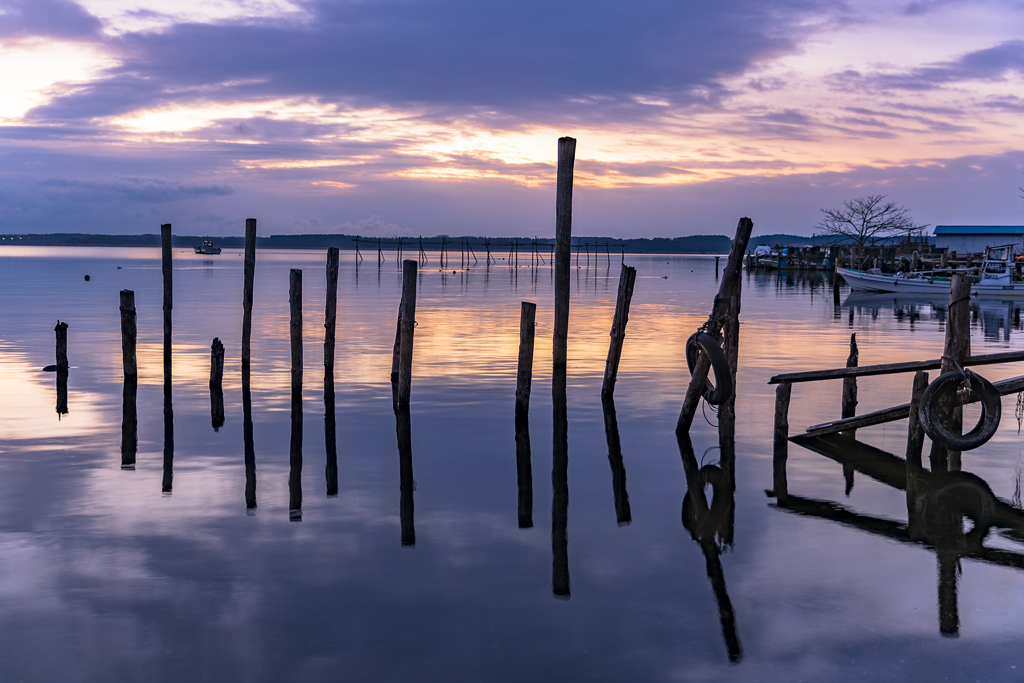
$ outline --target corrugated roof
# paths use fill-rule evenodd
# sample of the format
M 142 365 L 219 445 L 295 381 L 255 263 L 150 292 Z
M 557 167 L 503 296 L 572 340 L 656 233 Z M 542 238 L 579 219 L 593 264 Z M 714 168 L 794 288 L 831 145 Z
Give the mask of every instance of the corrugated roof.
M 934 230 L 934 235 L 1024 235 L 1024 226 L 967 226 L 937 225 Z

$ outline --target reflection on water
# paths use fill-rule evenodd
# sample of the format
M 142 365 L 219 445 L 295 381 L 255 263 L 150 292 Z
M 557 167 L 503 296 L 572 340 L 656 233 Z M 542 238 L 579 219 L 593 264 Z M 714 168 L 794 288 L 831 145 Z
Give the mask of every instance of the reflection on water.
M 1024 451 L 1012 419 L 984 447 L 963 456 L 964 473 L 936 476 L 895 456 L 907 442 L 905 422 L 860 429 L 854 449 L 845 441 L 827 454 L 794 446 L 784 463 L 772 459 L 773 373 L 843 366 L 856 333 L 861 365 L 940 357 L 945 323 L 944 302 L 835 295 L 828 273 L 745 274 L 736 405 L 719 410 L 720 433 L 699 417 L 685 443 L 672 432 L 687 381 L 684 339 L 705 320 L 716 289 L 713 257 L 626 256 L 638 272 L 613 405 L 600 398 L 618 271 L 603 256 L 573 272 L 567 375 L 550 375 L 553 281 L 548 265 L 454 262 L 441 274 L 434 252 L 419 270 L 412 405 L 394 412 L 390 379 L 401 270 L 389 260 L 356 268 L 348 251 L 340 255 L 336 381 L 325 376 L 322 426 L 319 375 L 326 282 L 323 252 L 260 252 L 255 284 L 251 368 L 240 366 L 242 255 L 235 249 L 204 260 L 176 251 L 173 375 L 164 375 L 160 250 L 36 250 L 29 256 L 0 246 L 0 415 L 0 667 L 10 680 L 334 680 L 340 671 L 359 680 L 902 680 L 1016 680 L 1024 638 L 1024 522 L 1013 498 Z M 973 353 L 1023 349 L 1016 306 L 975 300 Z M 516 419 L 514 398 L 522 294 L 538 302 L 532 419 Z M 292 397 L 289 290 L 291 268 L 304 269 L 305 356 L 317 381 Z M 841 409 L 839 381 L 792 386 L 791 432 L 836 418 Z M 53 320 L 71 323 L 70 413 L 54 415 L 54 380 L 39 369 L 53 362 Z M 134 290 L 138 325 L 138 382 L 124 382 L 117 307 L 120 289 Z M 912 379 L 904 375 L 861 379 L 858 413 L 908 402 Z M 224 341 L 223 426 L 212 430 L 218 402 L 209 385 L 212 338 Z M 319 467 L 301 469 L 302 445 L 324 439 L 326 495 L 300 496 L 322 485 Z M 531 445 L 551 437 L 551 478 L 533 476 Z M 534 523 L 534 501 L 551 497 L 551 527 Z M 1013 366 L 985 366 L 991 381 L 1021 373 Z M 261 451 L 258 516 L 255 444 Z M 66 657 L 42 656 L 57 641 Z M 765 506 L 764 490 L 774 486 L 775 505 Z

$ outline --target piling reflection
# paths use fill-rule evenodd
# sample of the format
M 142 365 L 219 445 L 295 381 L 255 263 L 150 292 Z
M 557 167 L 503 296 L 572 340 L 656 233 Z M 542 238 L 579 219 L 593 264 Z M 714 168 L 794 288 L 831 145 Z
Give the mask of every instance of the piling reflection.
M 137 381 L 133 379 L 125 379 L 123 386 L 122 422 L 121 439 L 121 469 L 135 469 L 138 440 L 137 431 Z
M 415 484 L 413 476 L 410 411 L 408 404 L 396 405 L 395 409 L 396 417 L 396 427 L 400 465 L 400 502 L 401 542 L 402 546 L 414 546 L 416 542 L 414 520 L 414 496 Z
M 563 365 L 555 367 L 552 384 L 553 404 L 553 451 L 552 484 L 553 495 L 552 506 L 552 547 L 553 561 L 552 588 L 554 595 L 568 599 L 570 595 L 570 584 L 567 541 L 567 522 L 569 495 L 568 486 L 568 431 L 566 385 L 566 369 Z
M 164 401 L 163 409 L 164 425 L 164 438 L 163 459 L 162 492 L 169 495 L 172 491 L 174 447 L 173 414 L 171 379 L 169 372 L 169 364 L 165 364 Z
M 721 628 L 730 662 L 739 662 L 742 658 L 742 649 L 737 632 L 735 616 L 728 593 L 720 557 L 723 551 L 731 545 L 733 534 L 733 511 L 734 505 L 733 478 L 721 464 L 700 466 L 696 459 L 688 432 L 677 432 L 677 439 L 687 483 L 687 492 L 684 496 L 682 510 L 682 522 L 684 527 L 700 545 L 706 561 L 706 569 L 718 606 Z M 711 487 L 712 496 L 710 505 L 705 495 L 705 487 Z
M 515 433 L 517 468 L 518 498 L 518 528 L 533 528 L 533 522 L 532 458 L 529 431 L 529 419 L 527 414 L 517 411 L 515 419 Z
M 245 487 L 245 496 L 247 512 L 251 513 L 257 508 L 256 489 L 256 473 L 251 400 L 250 372 L 248 364 L 244 364 L 242 370 L 243 434 L 244 443 Z
M 326 461 L 325 468 L 326 490 L 328 496 L 338 496 L 338 473 L 336 427 L 335 395 L 333 381 L 329 386 L 325 388 L 325 443 Z
M 921 467 L 920 454 L 904 459 L 850 438 L 834 434 L 818 437 L 795 436 L 792 441 L 895 489 L 907 491 L 907 523 L 856 512 L 833 502 L 805 498 L 789 493 L 776 497 L 775 507 L 797 514 L 824 519 L 892 540 L 929 549 L 936 553 L 939 632 L 945 637 L 959 636 L 957 585 L 963 558 L 1024 570 L 1024 553 L 986 546 L 985 542 L 992 530 L 998 528 L 1006 539 L 1024 544 L 1024 512 L 995 496 L 987 483 L 979 477 L 967 472 L 931 472 Z
M 293 391 L 291 397 L 291 425 L 290 448 L 289 489 L 289 521 L 300 522 L 302 518 L 302 487 L 301 489 L 303 423 L 301 391 Z
M 608 447 L 608 457 L 612 474 L 612 483 L 617 524 L 621 526 L 630 524 L 632 520 L 628 494 L 626 487 L 626 474 L 622 455 L 614 402 L 612 396 L 605 396 L 602 400 L 605 430 Z
M 68 377 L 68 370 L 58 368 L 56 375 L 56 411 L 59 416 L 68 414 L 68 391 L 67 387 Z

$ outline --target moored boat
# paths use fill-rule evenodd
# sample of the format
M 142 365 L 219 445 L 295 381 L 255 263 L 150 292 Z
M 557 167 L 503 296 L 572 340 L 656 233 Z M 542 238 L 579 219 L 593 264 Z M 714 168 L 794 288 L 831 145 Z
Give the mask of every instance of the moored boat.
M 949 293 L 951 271 L 934 271 L 930 272 L 885 274 L 875 267 L 866 271 L 842 268 L 836 268 L 837 273 L 844 278 L 854 291 L 901 293 Z M 973 275 L 972 294 L 978 296 L 1024 297 L 1024 280 L 1015 279 L 1014 244 L 987 248 L 981 267 L 967 270 Z
M 222 250 L 220 247 L 213 245 L 212 240 L 205 240 L 201 246 L 194 246 L 194 250 L 196 254 L 220 254 Z

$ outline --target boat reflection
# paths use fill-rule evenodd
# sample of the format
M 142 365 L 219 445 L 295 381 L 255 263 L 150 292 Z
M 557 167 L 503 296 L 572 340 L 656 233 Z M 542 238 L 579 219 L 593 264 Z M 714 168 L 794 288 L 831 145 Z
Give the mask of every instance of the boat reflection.
M 942 323 L 946 320 L 949 295 L 912 294 L 898 295 L 886 293 L 850 292 L 841 306 L 850 310 L 850 315 L 867 316 L 876 319 L 881 311 L 891 311 L 896 321 L 907 321 L 912 326 L 920 320 L 935 320 Z M 1020 330 L 1020 301 L 1002 300 L 995 298 L 971 299 L 970 305 L 973 323 L 983 332 L 984 339 L 994 341 L 1009 341 L 1011 329 Z
M 791 441 L 895 489 L 906 491 L 907 523 L 857 512 L 837 503 L 792 495 L 783 485 L 771 493 L 778 509 L 834 522 L 885 538 L 930 549 L 936 553 L 938 569 L 938 613 L 940 634 L 955 638 L 959 633 L 957 583 L 963 558 L 1024 570 L 1024 553 L 985 546 L 992 529 L 1000 528 L 1002 537 L 1024 544 L 1024 512 L 997 498 L 983 479 L 967 472 L 932 472 L 925 470 L 914 457 L 907 460 L 847 437 L 833 434 L 819 437 L 793 436 Z M 785 482 L 785 461 L 776 463 Z M 965 519 L 971 523 L 965 532 Z

